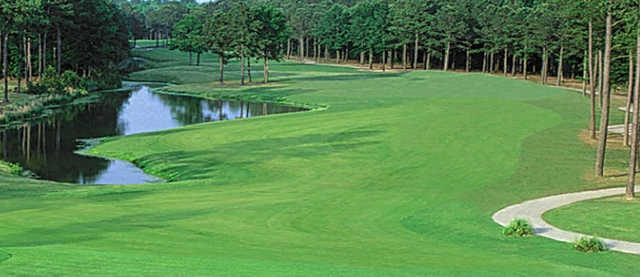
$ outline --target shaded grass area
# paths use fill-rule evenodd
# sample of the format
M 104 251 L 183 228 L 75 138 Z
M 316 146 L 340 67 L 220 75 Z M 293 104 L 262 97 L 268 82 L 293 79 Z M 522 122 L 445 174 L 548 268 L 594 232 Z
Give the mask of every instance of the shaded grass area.
M 136 40 L 135 45 L 136 43 L 136 47 L 142 48 L 149 47 L 156 47 L 156 40 Z M 135 41 L 131 40 L 129 42 L 131 46 L 133 48 L 134 42 Z M 163 45 L 163 41 L 158 41 L 159 45 L 161 46 Z
M 640 242 L 640 234 L 636 231 L 640 229 L 640 224 L 638 212 L 640 208 L 640 201 L 624 201 L 620 195 L 616 197 L 599 199 L 581 202 L 577 203 L 551 211 L 545 214 L 544 218 L 556 226 L 565 229 L 601 237 Z
M 536 237 L 518 240 L 503 237 L 500 227 L 491 221 L 491 214 L 503 207 L 532 198 L 612 185 L 606 182 L 582 178 L 591 172 L 595 151 L 576 136 L 587 125 L 588 100 L 570 92 L 490 75 L 419 72 L 387 74 L 362 72 L 344 68 L 274 63 L 274 85 L 229 88 L 210 85 L 211 79 L 203 78 L 170 89 L 203 96 L 262 97 L 288 102 L 327 105 L 327 110 L 195 125 L 167 131 L 111 139 L 91 152 L 137 162 L 148 172 L 167 178 L 174 182 L 148 185 L 88 187 L 45 183 L 0 175 L 3 200 L 0 204 L 0 247 L 15 255 L 0 266 L 3 275 L 73 275 L 154 276 L 162 275 L 217 276 L 578 276 L 626 276 L 634 274 L 640 258 L 611 252 L 588 256 L 570 249 L 570 245 Z M 178 81 L 183 73 L 167 61 L 167 66 L 132 74 L 133 78 L 162 78 L 153 71 L 164 68 Z M 608 157 L 609 172 L 624 168 L 625 152 L 613 150 Z M 144 52 L 161 67 L 164 52 Z

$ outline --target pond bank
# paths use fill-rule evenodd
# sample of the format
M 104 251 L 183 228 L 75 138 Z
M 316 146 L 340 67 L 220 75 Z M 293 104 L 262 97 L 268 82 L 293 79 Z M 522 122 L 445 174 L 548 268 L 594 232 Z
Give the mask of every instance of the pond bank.
M 157 93 L 148 86 L 135 83 L 125 83 L 131 88 L 121 93 L 103 94 L 95 101 L 86 104 L 66 108 L 45 120 L 29 122 L 0 132 L 0 138 L 2 145 L 0 152 L 4 160 L 19 164 L 26 169 L 32 171 L 43 179 L 60 182 L 82 184 L 142 184 L 163 181 L 143 172 L 144 164 L 108 158 L 90 149 L 104 139 L 114 137 L 161 131 L 204 122 L 228 120 L 275 114 L 303 111 L 304 109 L 295 107 L 263 103 L 208 100 L 195 96 Z

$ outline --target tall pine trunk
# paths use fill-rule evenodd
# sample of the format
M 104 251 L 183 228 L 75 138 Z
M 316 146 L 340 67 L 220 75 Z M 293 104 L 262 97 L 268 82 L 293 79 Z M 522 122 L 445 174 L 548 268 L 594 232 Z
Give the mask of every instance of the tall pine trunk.
M 633 96 L 633 92 L 634 84 L 633 86 L 634 72 L 634 64 L 633 51 L 629 49 L 629 81 L 627 95 L 625 110 L 624 126 L 623 143 L 626 146 L 630 146 L 629 131 L 629 126 L 631 110 Z M 633 113 L 636 113 L 635 109 Z
M 369 52 L 369 69 L 372 70 L 373 68 L 373 49 L 369 49 L 368 54 Z
M 305 48 L 303 55 L 303 60 L 307 59 L 306 58 L 309 54 L 309 40 L 306 36 L 304 39 L 304 50 Z
M 2 38 L 3 50 L 2 56 L 3 62 L 3 68 L 4 90 L 4 102 L 7 103 L 9 102 L 8 93 L 8 42 L 8 38 L 9 38 L 8 34 L 4 34 Z
M 489 67 L 490 67 L 489 70 L 492 73 L 496 72 L 496 60 L 495 55 L 492 50 L 491 53 L 491 59 Z
M 33 75 L 32 56 L 32 50 L 31 52 L 32 45 L 32 41 L 30 37 L 28 38 L 27 39 L 27 44 L 26 48 L 27 52 L 27 61 L 28 71 L 27 78 L 27 82 L 31 82 L 30 81 Z
M 22 74 L 22 70 L 23 50 L 23 41 L 24 40 L 19 37 L 18 38 L 17 37 L 18 41 L 17 43 L 18 49 L 18 54 L 17 73 L 17 88 L 16 92 L 19 93 L 21 92 Z
M 427 68 L 427 51 L 426 47 L 423 51 L 423 70 L 426 70 Z
M 528 55 L 527 57 L 525 53 L 525 55 L 523 59 L 523 76 L 526 81 L 528 78 Z
M 470 49 L 468 48 L 467 47 L 466 52 L 465 67 L 465 71 L 468 72 L 470 72 L 470 66 L 471 62 Z
M 201 54 L 202 53 L 197 53 L 196 60 L 196 66 L 200 66 Z
M 349 52 L 350 50 L 348 45 L 347 44 L 345 51 L 345 55 L 344 53 L 343 59 L 345 63 L 348 63 L 349 53 L 351 52 Z
M 487 70 L 487 53 L 488 52 L 484 51 L 483 60 L 482 71 L 484 74 Z
M 314 62 L 317 62 L 317 56 L 318 50 L 316 41 L 318 40 L 314 38 L 313 41 L 313 58 Z
M 56 53 L 57 61 L 57 72 L 59 76 L 61 74 L 62 66 L 62 44 L 61 31 L 59 26 L 58 25 L 56 29 L 57 51 L 57 55 Z
M 558 63 L 558 68 L 556 85 L 558 86 L 562 85 L 563 81 L 563 72 L 564 68 L 563 67 L 564 49 L 564 45 L 562 44 L 561 43 L 560 52 Z
M 299 50 L 298 48 L 299 60 L 302 61 L 303 61 L 305 53 L 304 52 L 304 38 L 305 37 L 301 36 L 299 38 Z
M 220 84 L 224 84 L 224 55 L 223 53 L 219 53 L 219 80 Z
M 451 62 L 451 70 L 455 72 L 456 68 L 456 58 L 455 53 L 456 55 L 455 51 L 450 54 L 451 56 L 451 60 L 450 58 Z
M 417 32 L 415 35 L 414 46 L 414 50 L 413 65 L 413 69 L 417 69 L 419 50 L 419 35 Z
M 391 66 L 390 64 L 392 70 L 395 66 L 396 50 L 394 47 L 391 51 L 391 62 L 390 60 Z
M 325 45 L 324 52 L 324 58 L 325 62 L 328 62 L 330 58 L 329 47 Z
M 403 70 L 406 71 L 407 69 L 407 43 L 403 44 L 403 50 L 402 54 Z
M 547 68 L 548 66 L 547 61 L 548 63 L 547 54 L 547 48 L 545 45 L 543 48 L 542 59 L 541 78 L 541 83 L 544 85 L 546 85 L 546 75 L 548 71 Z
M 316 63 L 320 63 L 320 58 L 321 54 L 322 46 L 321 44 L 317 43 L 316 47 L 317 48 L 316 53 L 316 57 L 315 61 Z M 317 40 L 315 41 L 317 42 Z
M 607 11 L 606 24 L 605 47 L 603 65 L 603 81 L 602 85 L 603 93 L 603 102 L 601 118 L 600 129 L 595 167 L 596 171 L 596 176 L 602 177 L 604 174 L 604 166 L 606 153 L 609 118 L 610 106 L 610 73 L 612 38 L 612 10 L 611 5 L 613 4 L 613 0 L 609 1 L 610 6 Z
M 516 63 L 516 57 L 515 52 L 512 56 L 512 60 L 511 75 L 512 77 L 516 75 L 517 64 Z
M 45 31 L 43 35 L 42 49 L 43 47 L 42 55 L 41 60 L 42 58 L 42 66 L 43 72 L 42 70 L 41 74 L 46 71 L 47 67 L 47 57 L 46 59 L 47 53 L 47 44 L 48 32 Z
M 429 51 L 428 55 L 427 53 L 426 69 L 426 70 L 430 70 L 431 68 L 431 57 L 432 53 Z
M 269 69 L 268 56 L 265 52 L 264 59 L 264 84 L 267 84 L 269 81 Z
M 43 53 L 43 42 L 42 35 L 40 32 L 38 35 L 38 76 L 42 77 L 43 67 L 43 61 L 42 57 Z
M 503 68 L 504 76 L 506 77 L 508 73 L 508 49 L 506 46 L 504 49 L 504 55 Z
M 596 107 L 595 94 L 595 71 L 593 57 L 593 24 L 591 19 L 589 22 L 588 53 L 589 73 L 590 98 L 591 102 L 590 107 L 590 124 L 589 126 L 591 134 L 591 138 L 594 139 L 596 138 L 596 133 L 595 129 L 596 129 L 595 123 L 596 119 L 596 112 L 595 105 Z
M 598 92 L 600 96 L 599 101 L 600 99 L 600 104 L 601 108 L 603 104 L 603 98 L 604 98 L 603 94 L 604 88 L 604 60 L 603 62 L 604 57 L 602 53 L 602 50 L 599 50 L 598 58 L 599 70 Z
M 587 59 L 587 51 L 585 50 L 583 61 L 583 75 L 582 80 L 583 78 L 582 86 L 583 84 L 582 91 L 583 95 L 586 96 L 587 85 L 587 81 L 588 75 L 587 70 L 588 64 Z
M 450 46 L 451 43 L 449 42 L 447 42 L 445 49 L 444 65 L 443 68 L 444 71 L 448 71 L 449 62 Z
M 250 56 L 247 60 L 247 68 L 248 82 L 251 83 L 252 83 L 251 66 L 251 60 Z
M 244 85 L 245 83 L 245 59 L 244 54 L 241 54 L 241 85 Z
M 639 123 L 640 113 L 638 112 L 640 109 L 640 30 L 638 30 L 637 38 L 636 61 L 635 83 L 634 102 L 633 106 L 634 112 L 633 111 L 632 140 L 632 145 L 630 153 L 629 174 L 625 194 L 625 199 L 633 199 L 635 196 L 635 185 L 636 169 L 638 161 L 638 149 L 640 144 L 639 131 Z M 631 79 L 629 83 L 633 83 Z
M 382 71 L 385 72 L 386 72 L 386 61 L 387 57 L 386 55 L 386 51 L 383 50 L 382 53 Z

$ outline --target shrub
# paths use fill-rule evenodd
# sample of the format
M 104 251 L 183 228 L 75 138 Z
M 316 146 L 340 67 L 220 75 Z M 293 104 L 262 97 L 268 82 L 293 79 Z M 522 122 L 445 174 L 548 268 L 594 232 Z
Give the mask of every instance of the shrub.
M 87 84 L 86 80 L 77 75 L 74 71 L 66 70 L 68 71 L 63 72 L 63 73 L 60 77 L 62 83 L 66 88 L 81 89 L 86 89 Z
M 23 168 L 20 166 L 16 164 L 12 163 L 8 163 L 9 170 L 10 174 L 16 175 L 20 175 L 23 171 Z
M 88 83 L 87 88 L 85 88 L 89 91 L 104 90 L 117 88 L 121 87 L 122 83 L 121 77 L 118 73 L 114 72 L 106 71 L 99 71 L 94 73 L 95 74 Z
M 508 226 L 504 227 L 503 232 L 504 236 L 515 237 L 524 237 L 528 236 L 533 235 L 533 229 L 531 225 L 527 220 L 523 219 L 514 219 Z
M 26 89 L 25 93 L 37 95 L 44 94 L 48 93 L 48 88 L 43 84 L 39 82 L 35 83 L 31 82 L 29 82 Z
M 607 250 L 606 245 L 602 240 L 594 237 L 581 237 L 574 243 L 573 247 L 577 250 L 582 252 L 591 253 L 605 251 Z
M 73 71 L 68 70 L 63 72 L 60 76 L 58 76 L 55 68 L 49 66 L 44 72 L 41 80 L 36 83 L 29 83 L 26 93 L 39 95 L 42 94 L 67 94 L 73 96 L 82 95 L 86 95 L 89 83 L 86 79 L 79 76 Z

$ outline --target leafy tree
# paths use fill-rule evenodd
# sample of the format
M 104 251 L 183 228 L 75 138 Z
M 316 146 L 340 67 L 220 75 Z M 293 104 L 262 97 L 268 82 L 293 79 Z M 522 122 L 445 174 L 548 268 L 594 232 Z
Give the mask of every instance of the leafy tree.
M 441 41 L 444 46 L 444 64 L 443 68 L 446 72 L 449 68 L 449 64 L 451 51 L 452 46 L 459 42 L 459 40 L 465 32 L 467 27 L 464 21 L 459 20 L 461 10 L 460 9 L 460 5 L 463 0 L 456 0 L 452 1 L 442 1 L 438 10 L 435 15 L 436 19 L 436 27 L 442 39 Z
M 200 65 L 200 56 L 206 49 L 204 38 L 204 23 L 206 16 L 205 10 L 201 8 L 195 8 L 174 26 L 173 33 L 173 38 L 170 45 L 170 49 L 176 49 L 189 53 L 189 64 L 192 64 L 192 53 L 197 53 L 197 60 L 196 65 Z
M 206 45 L 210 51 L 217 54 L 219 58 L 219 80 L 221 84 L 224 83 L 224 65 L 226 62 L 226 52 L 231 51 L 232 49 L 234 36 L 233 32 L 233 28 L 230 23 L 232 19 L 232 15 L 222 10 L 217 10 L 216 9 L 205 24 L 204 29 Z
M 339 3 L 334 3 L 324 15 L 321 21 L 322 22 L 320 26 L 318 26 L 318 37 L 320 37 L 320 43 L 324 45 L 328 49 L 333 50 L 336 54 L 336 63 L 340 63 L 340 53 L 347 43 L 348 45 L 349 23 L 349 18 L 350 18 L 348 9 L 343 5 Z
M 355 46 L 364 51 L 365 49 L 369 54 L 369 68 L 373 69 L 373 59 L 374 53 L 385 52 L 389 26 L 388 19 L 388 6 L 386 1 L 378 0 L 363 0 L 354 6 L 352 11 L 351 28 Z
M 287 25 L 285 14 L 280 10 L 271 5 L 262 3 L 253 6 L 251 11 L 252 17 L 252 25 L 255 26 L 256 38 L 255 50 L 263 61 L 264 65 L 264 83 L 269 83 L 269 60 L 281 60 L 284 55 L 283 46 L 288 40 L 290 31 Z

